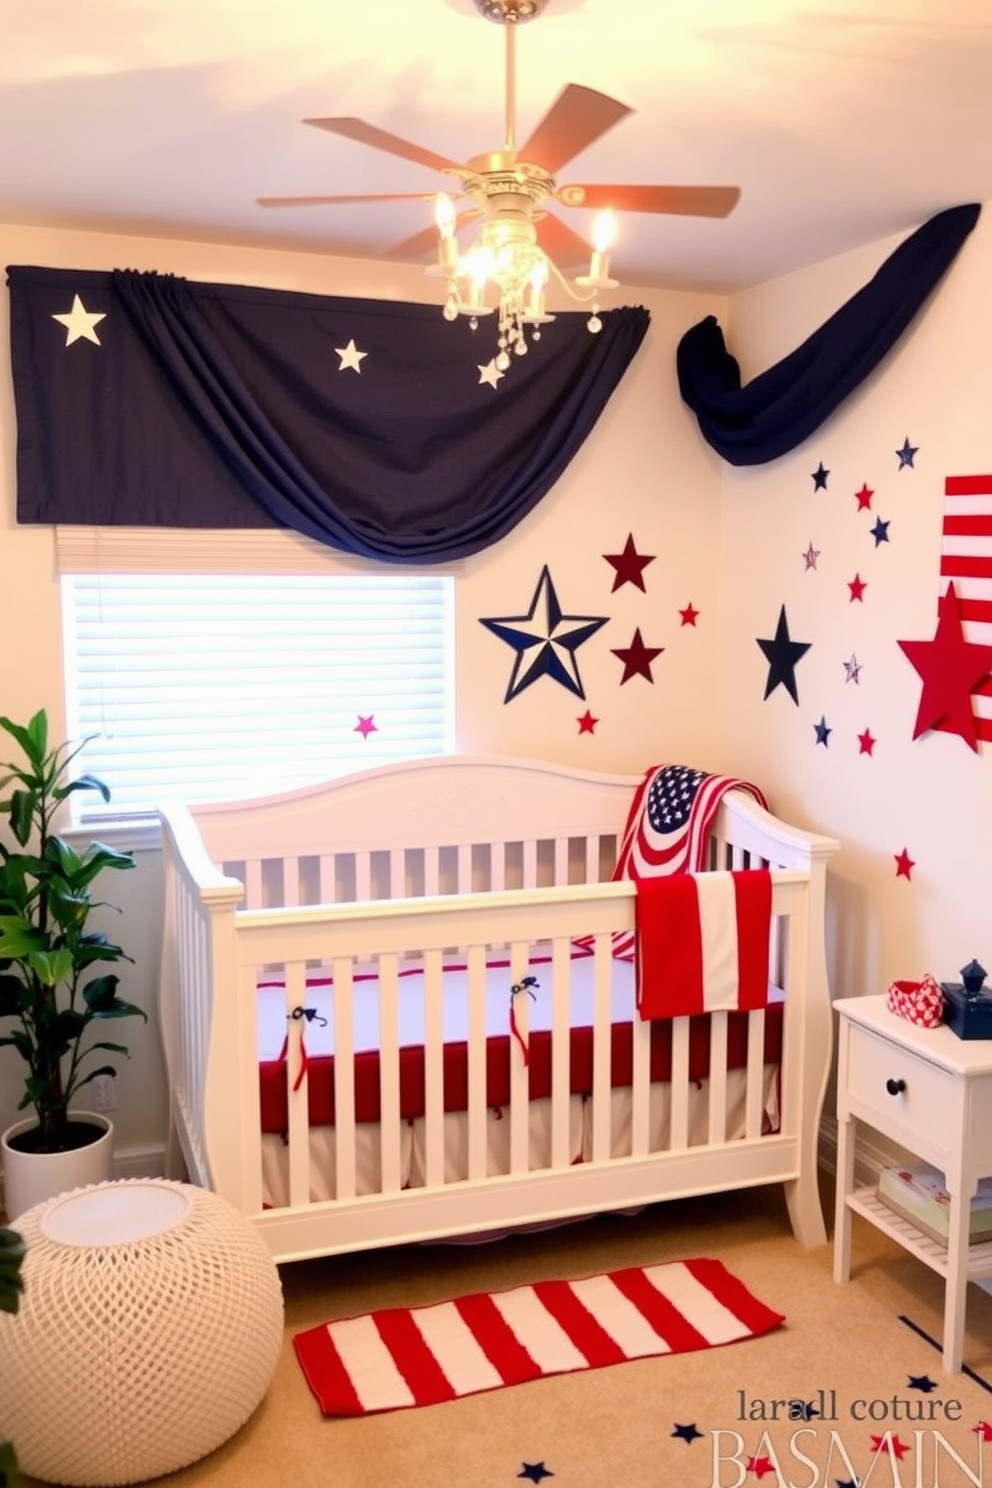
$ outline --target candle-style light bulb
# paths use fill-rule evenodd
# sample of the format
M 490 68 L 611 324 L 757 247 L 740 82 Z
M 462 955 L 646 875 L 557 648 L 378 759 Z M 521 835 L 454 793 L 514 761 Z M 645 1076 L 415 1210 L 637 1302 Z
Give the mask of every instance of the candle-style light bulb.
M 458 258 L 458 244 L 455 236 L 456 216 L 453 202 L 447 194 L 439 193 L 436 198 L 435 207 L 435 219 L 439 234 L 437 267 L 429 272 L 442 273 L 451 278 L 457 272 Z
M 606 254 L 616 240 L 617 230 L 616 214 L 611 209 L 607 209 L 596 216 L 593 227 L 593 240 L 594 248 L 597 252 Z

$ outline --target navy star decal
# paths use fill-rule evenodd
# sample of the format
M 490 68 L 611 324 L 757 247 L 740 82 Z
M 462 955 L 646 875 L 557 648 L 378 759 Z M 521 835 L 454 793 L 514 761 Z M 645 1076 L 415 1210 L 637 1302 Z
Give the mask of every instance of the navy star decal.
M 702 1437 L 703 1433 L 699 1431 L 694 1423 L 682 1424 L 676 1423 L 675 1428 L 670 1435 L 675 1438 L 684 1440 L 687 1444 L 691 1444 L 694 1440 Z
M 938 1388 L 937 1383 L 932 1380 L 927 1374 L 923 1376 L 908 1376 L 908 1388 L 917 1389 L 924 1393 L 929 1393 Z
M 534 1483 L 538 1483 L 546 1477 L 555 1476 L 552 1472 L 546 1468 L 544 1461 L 534 1463 L 524 1463 L 522 1471 L 516 1475 L 520 1478 L 527 1479 Z
M 775 635 L 771 640 L 758 638 L 757 643 L 763 652 L 769 664 L 768 673 L 764 696 L 765 701 L 779 685 L 783 685 L 798 706 L 798 695 L 794 668 L 809 649 L 811 643 L 793 642 L 789 634 L 786 608 L 782 604 Z
M 817 471 L 812 472 L 811 477 L 814 483 L 813 487 L 814 491 L 827 488 L 827 484 L 830 471 L 824 468 L 822 461 L 818 465 Z
M 546 564 L 542 570 L 528 612 L 518 616 L 480 619 L 480 623 L 511 647 L 516 655 L 503 703 L 508 703 L 541 677 L 547 676 L 584 701 L 585 697 L 575 652 L 607 622 L 608 617 L 564 615 Z
M 870 534 L 874 539 L 876 548 L 883 542 L 889 542 L 888 529 L 891 523 L 888 520 L 884 521 L 879 517 L 871 530 L 870 528 Z
M 903 446 L 895 452 L 899 460 L 898 471 L 905 467 L 914 468 L 914 459 L 919 447 L 911 446 L 908 437 L 905 437 Z

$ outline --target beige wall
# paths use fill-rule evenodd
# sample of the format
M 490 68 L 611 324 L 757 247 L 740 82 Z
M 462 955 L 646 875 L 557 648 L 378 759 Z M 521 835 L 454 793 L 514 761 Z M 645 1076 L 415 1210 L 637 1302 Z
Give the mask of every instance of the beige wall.
M 973 955 L 992 967 L 986 827 L 992 820 L 992 744 L 973 754 L 959 737 L 937 734 L 911 740 L 921 687 L 896 641 L 933 637 L 944 476 L 992 471 L 992 363 L 984 336 L 992 318 L 992 219 L 987 211 L 924 313 L 877 373 L 801 449 L 768 466 L 735 471 L 707 449 L 677 393 L 673 355 L 680 334 L 704 314 L 716 313 L 747 379 L 793 349 L 877 269 L 896 239 L 820 265 L 724 302 L 708 297 L 652 291 L 616 297 L 648 305 L 653 319 L 645 343 L 593 434 L 552 494 L 498 546 L 466 562 L 457 581 L 458 740 L 461 750 L 527 753 L 600 768 L 637 770 L 665 758 L 743 774 L 761 783 L 782 813 L 843 840 L 832 878 L 829 947 L 836 996 L 881 990 L 895 977 L 951 977 Z M 0 227 L 3 263 L 107 269 L 121 265 L 322 293 L 433 300 L 436 287 L 417 271 L 309 256 Z M 60 618 L 51 533 L 14 525 L 14 416 L 7 368 L 0 375 L 0 476 L 5 581 L 0 587 L 2 711 L 19 718 L 41 705 L 62 716 Z M 546 561 L 566 608 L 612 618 L 579 655 L 589 708 L 601 720 L 594 736 L 579 736 L 575 718 L 586 706 L 546 679 L 504 706 L 510 652 L 478 624 L 478 618 L 521 611 Z M 157 1149 L 163 1137 L 165 1098 L 153 1025 L 128 1032 L 135 1058 L 121 1073 L 117 1121 L 119 1150 Z M 153 1011 L 158 925 L 158 856 L 151 850 L 120 888 L 125 920 L 114 927 L 136 958 L 125 990 Z M 771 635 L 784 602 L 793 636 L 813 646 L 797 668 L 798 708 L 781 688 L 763 701 L 767 667 L 755 638 Z M 613 572 L 601 555 L 620 550 L 629 531 L 655 562 L 646 570 L 646 595 L 629 585 L 611 595 Z M 612 647 L 627 645 L 637 625 L 649 645 L 664 646 L 651 685 L 637 677 L 622 687 Z M 0 1060 L 0 1124 L 13 1111 L 19 1068 Z M 913 470 L 899 471 L 894 452 L 907 436 L 920 449 Z M 905 847 L 917 863 L 911 882 L 895 877 L 894 856 Z M 865 482 L 876 491 L 871 518 L 857 512 L 853 493 Z M 891 521 L 890 541 L 875 548 L 867 531 L 876 515 Z M 857 572 L 869 582 L 862 604 L 850 603 L 847 581 Z M 859 685 L 845 684 L 843 663 L 854 653 L 864 667 Z M 859 755 L 856 734 L 868 727 L 878 740 L 873 757 Z M 814 492 L 810 475 L 821 460 L 831 472 L 827 491 Z M 695 629 L 680 626 L 678 610 L 691 602 L 701 612 Z M 813 725 L 823 715 L 833 731 L 827 748 L 816 745 Z M 806 572 L 800 555 L 810 542 L 822 553 L 816 572 Z M 0 304 L 0 335 L 6 340 L 6 298 Z

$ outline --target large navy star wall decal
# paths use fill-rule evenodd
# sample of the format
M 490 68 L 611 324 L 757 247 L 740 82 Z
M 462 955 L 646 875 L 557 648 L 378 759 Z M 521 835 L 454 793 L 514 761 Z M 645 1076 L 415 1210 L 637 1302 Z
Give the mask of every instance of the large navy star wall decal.
M 779 685 L 783 685 L 798 706 L 798 694 L 794 668 L 809 649 L 811 644 L 793 641 L 790 637 L 785 605 L 781 606 L 775 637 L 770 639 L 757 638 L 757 642 L 769 664 L 764 697 L 765 701 Z
M 546 676 L 583 700 L 585 696 L 579 672 L 576 654 L 579 648 L 607 622 L 608 618 L 563 614 L 549 569 L 546 564 L 541 572 L 528 612 L 524 615 L 480 619 L 480 623 L 512 648 L 515 657 L 503 703 L 508 703 L 540 678 Z

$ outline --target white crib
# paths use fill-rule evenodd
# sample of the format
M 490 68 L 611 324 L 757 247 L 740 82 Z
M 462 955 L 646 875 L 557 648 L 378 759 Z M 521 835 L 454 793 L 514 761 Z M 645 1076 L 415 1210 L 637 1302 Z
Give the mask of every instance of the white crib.
M 789 827 L 737 790 L 723 796 L 710 842 L 710 868 L 771 868 L 773 888 L 772 967 L 782 1006 L 653 1024 L 637 1018 L 612 936 L 634 928 L 634 885 L 609 880 L 638 777 L 601 774 L 521 759 L 457 756 L 408 762 L 261 799 L 162 810 L 166 904 L 160 1006 L 171 1101 L 170 1170 L 219 1193 L 250 1217 L 279 1261 L 531 1224 L 691 1195 L 783 1182 L 795 1237 L 806 1246 L 825 1241 L 816 1175 L 818 1130 L 831 1053 L 832 1023 L 824 953 L 825 875 L 836 841 Z M 274 1086 L 280 1112 L 277 1131 L 261 1131 Z M 330 1102 L 330 1123 L 311 1116 L 321 1101 Z M 576 957 L 576 939 L 591 938 L 592 954 Z

